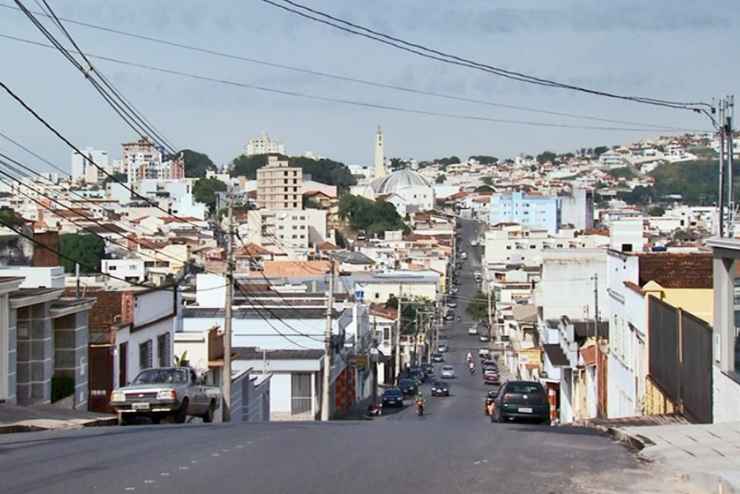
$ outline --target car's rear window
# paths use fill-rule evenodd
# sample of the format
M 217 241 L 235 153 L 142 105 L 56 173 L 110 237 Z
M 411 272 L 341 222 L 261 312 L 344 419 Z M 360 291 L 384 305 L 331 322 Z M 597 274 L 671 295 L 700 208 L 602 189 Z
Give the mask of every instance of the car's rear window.
M 543 394 L 543 390 L 541 386 L 537 384 L 519 383 L 508 383 L 506 390 L 507 393 L 526 394 Z
M 179 369 L 150 369 L 141 372 L 134 380 L 134 384 L 184 384 L 188 382 L 188 377 L 187 372 Z
M 384 395 L 388 396 L 392 396 L 399 395 L 401 394 L 400 390 L 396 389 L 389 389 L 391 390 L 386 390 L 384 393 Z

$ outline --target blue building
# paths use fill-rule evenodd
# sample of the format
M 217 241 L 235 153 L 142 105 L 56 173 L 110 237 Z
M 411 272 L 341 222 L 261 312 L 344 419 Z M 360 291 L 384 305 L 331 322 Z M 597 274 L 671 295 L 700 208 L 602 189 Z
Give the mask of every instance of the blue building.
M 489 212 L 489 224 L 494 225 L 500 223 L 511 222 L 534 228 L 545 228 L 549 234 L 555 234 L 559 231 L 561 224 L 562 204 L 560 198 L 554 197 L 525 195 L 521 192 L 513 192 L 509 194 L 496 194 L 492 195 Z

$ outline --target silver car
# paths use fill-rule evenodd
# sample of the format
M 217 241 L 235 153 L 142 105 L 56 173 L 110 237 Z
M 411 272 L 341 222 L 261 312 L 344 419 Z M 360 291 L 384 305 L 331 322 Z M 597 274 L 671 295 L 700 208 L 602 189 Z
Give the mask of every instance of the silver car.
M 441 378 L 446 379 L 454 379 L 455 377 L 455 371 L 453 366 L 449 365 L 446 365 L 442 367 L 441 372 Z
M 188 367 L 169 367 L 143 370 L 137 375 L 132 384 L 115 390 L 111 397 L 111 405 L 119 415 L 119 424 L 124 425 L 131 423 L 138 417 L 147 417 L 154 423 L 159 423 L 162 418 L 172 418 L 177 423 L 184 423 L 188 415 L 202 417 L 204 422 L 211 422 L 220 399 L 220 392 L 217 387 L 205 385 L 197 376 L 194 370 Z

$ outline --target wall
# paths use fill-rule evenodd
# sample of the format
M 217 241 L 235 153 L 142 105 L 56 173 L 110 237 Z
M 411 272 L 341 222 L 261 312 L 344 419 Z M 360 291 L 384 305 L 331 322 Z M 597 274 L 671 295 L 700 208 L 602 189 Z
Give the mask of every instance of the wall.
M 17 402 L 22 405 L 41 404 L 49 403 L 51 399 L 51 379 L 54 367 L 54 337 L 51 320 L 49 316 L 49 303 L 41 303 L 17 309 L 17 373 Z
M 270 405 L 271 413 L 273 416 L 283 414 L 290 414 L 291 410 L 292 384 L 290 373 L 274 373 L 271 378 Z
M 128 279 L 133 278 L 140 282 L 145 281 L 145 272 L 144 261 L 140 259 L 103 259 L 101 262 L 101 272 L 113 275 L 115 277 Z
M 232 347 L 258 347 L 264 349 L 324 349 L 325 319 L 283 319 L 281 323 L 277 319 L 271 318 L 267 321 L 258 317 L 251 319 L 235 317 L 233 321 L 232 334 Z M 223 324 L 223 317 L 183 317 L 183 331 L 187 332 L 198 331 Z M 299 335 L 291 327 L 297 329 L 306 336 Z M 280 333 L 289 337 L 291 341 L 280 335 Z M 337 328 L 335 321 L 335 332 Z
M 598 275 L 598 290 L 604 304 L 603 296 L 606 292 L 606 251 L 595 249 L 580 249 L 575 251 L 561 250 L 553 250 L 543 256 L 542 276 L 535 292 L 535 303 L 543 309 L 543 319 L 557 319 L 565 315 L 572 319 L 583 319 L 588 309 L 588 316 L 593 317 L 595 312 L 594 305 L 594 282 L 591 277 Z M 602 304 L 600 311 L 603 317 L 605 311 Z
M 647 378 L 645 384 L 645 394 L 644 411 L 645 415 L 662 415 L 675 413 L 677 408 L 675 404 L 670 400 L 650 378 Z
M 174 318 L 161 321 L 139 330 L 131 333 L 128 327 L 121 329 L 116 332 L 116 349 L 114 361 L 114 387 L 119 387 L 123 385 L 119 381 L 119 362 L 120 356 L 117 351 L 121 342 L 128 342 L 127 369 L 127 375 L 130 382 L 141 370 L 139 359 L 139 345 L 147 340 L 152 339 L 152 367 L 159 367 L 158 362 L 158 340 L 157 336 L 169 332 L 170 334 L 170 347 L 169 352 L 170 356 L 174 357 L 172 345 L 174 338 Z M 173 362 L 170 362 L 166 365 L 171 366 Z
M 26 277 L 20 288 L 65 288 L 65 276 L 63 268 L 59 266 L 53 267 L 5 267 L 0 270 L 0 275 L 11 277 Z
M 89 370 L 88 347 L 88 311 L 84 311 L 54 319 L 54 377 L 68 377 L 74 379 L 75 388 L 73 397 L 71 402 L 73 407 L 80 410 L 87 410 L 88 396 L 88 380 Z
M 713 369 L 713 419 L 715 423 L 730 422 L 738 422 L 738 410 L 740 410 L 740 384 L 727 376 L 715 365 Z
M 355 290 L 357 290 L 359 285 L 364 292 L 364 299 L 369 303 L 384 303 L 388 299 L 390 295 L 398 296 L 401 290 L 401 285 L 403 285 L 403 297 L 418 297 L 436 300 L 437 294 L 437 286 L 436 282 L 422 283 L 394 282 L 385 282 L 379 283 L 370 281 L 356 283 Z
M 134 292 L 135 296 L 134 309 L 134 317 L 133 321 L 135 326 L 150 322 L 172 314 L 174 310 L 174 296 L 172 290 L 153 290 L 143 293 L 138 293 Z

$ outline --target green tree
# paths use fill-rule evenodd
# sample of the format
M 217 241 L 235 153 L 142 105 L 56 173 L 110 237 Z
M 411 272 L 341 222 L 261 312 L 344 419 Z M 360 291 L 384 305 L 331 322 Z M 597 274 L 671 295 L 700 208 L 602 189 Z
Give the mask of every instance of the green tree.
M 104 185 L 109 183 L 112 182 L 116 182 L 126 184 L 127 182 L 127 175 L 123 173 L 118 172 L 114 172 L 106 177 L 103 181 Z
M 498 158 L 493 156 L 485 155 L 474 155 L 469 157 L 470 160 L 474 160 L 481 164 L 488 165 L 493 165 L 498 163 Z
M 536 160 L 541 164 L 554 161 L 557 155 L 553 152 L 549 151 L 544 151 L 544 152 L 538 155 L 537 154 Z
M 435 182 L 437 184 L 442 184 L 444 183 L 446 179 L 446 175 L 445 174 L 441 174 L 436 177 Z
M 665 210 L 661 207 L 659 206 L 655 206 L 648 209 L 648 215 L 650 216 L 657 217 L 661 217 L 665 214 Z
M 624 166 L 626 167 L 621 167 L 608 170 L 607 174 L 617 179 L 622 178 L 630 179 L 636 177 L 636 175 L 632 168 L 628 166 Z
M 483 184 L 490 186 L 493 186 L 494 181 L 494 177 L 490 176 L 484 176 L 482 179 Z
M 357 183 L 355 178 L 351 173 L 348 167 L 343 163 L 327 159 L 316 160 L 305 157 L 289 157 L 282 155 L 276 155 L 282 160 L 287 160 L 290 166 L 301 168 L 304 174 L 308 174 L 315 181 L 330 185 L 336 185 L 339 189 L 344 190 Z M 241 155 L 232 161 L 230 173 L 232 177 L 244 176 L 250 179 L 256 179 L 256 170 L 267 164 L 268 156 L 263 154 L 250 156 Z
M 495 192 L 495 191 L 491 186 L 487 185 L 482 185 L 478 187 L 475 190 L 476 193 L 480 193 Z
M 214 178 L 200 178 L 195 183 L 193 187 L 193 196 L 196 201 L 207 205 L 210 211 L 213 212 L 215 208 L 217 199 L 217 192 L 225 192 L 227 188 L 226 184 L 219 180 Z
M 591 155 L 596 158 L 600 157 L 603 154 L 609 150 L 609 146 L 599 146 L 592 149 Z
M 488 320 L 488 300 L 487 295 L 480 290 L 478 290 L 471 301 L 470 300 L 466 308 L 466 313 L 472 320 Z
M 182 155 L 185 166 L 185 177 L 202 178 L 206 176 L 206 172 L 210 170 L 213 171 L 217 170 L 216 166 L 208 156 L 208 155 L 188 149 L 185 149 L 176 154 Z
M 12 209 L 6 206 L 2 206 L 4 207 L 0 207 L 0 222 L 14 228 L 21 226 L 25 223 L 23 218 L 17 213 Z
M 350 226 L 355 230 L 363 230 L 369 233 L 379 233 L 388 230 L 405 230 L 406 226 L 402 219 L 392 204 L 381 200 L 377 201 L 373 201 L 363 197 L 350 194 L 345 194 L 340 197 L 338 209 L 339 216 L 343 219 L 349 222 Z
M 75 261 L 79 262 L 81 272 L 88 273 L 100 272 L 100 262 L 105 254 L 105 243 L 101 238 L 92 234 L 76 233 L 74 234 L 63 234 L 60 238 L 60 260 L 66 272 L 69 273 L 75 272 Z
M 653 187 L 637 186 L 630 191 L 624 192 L 619 192 L 617 196 L 628 204 L 641 205 L 650 204 L 656 200 L 656 193 Z

